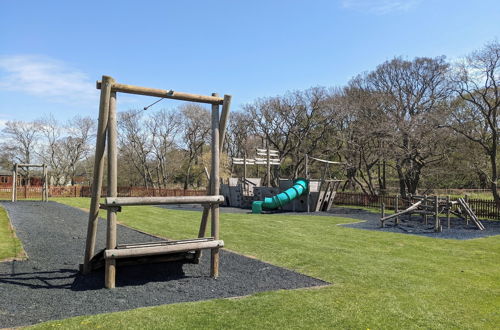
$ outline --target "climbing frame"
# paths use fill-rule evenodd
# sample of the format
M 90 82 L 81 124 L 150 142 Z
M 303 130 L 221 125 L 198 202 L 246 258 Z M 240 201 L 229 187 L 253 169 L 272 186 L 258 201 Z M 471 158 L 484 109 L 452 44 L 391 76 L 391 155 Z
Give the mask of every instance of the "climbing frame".
M 399 217 L 403 215 L 410 215 L 417 214 L 422 216 L 425 225 L 427 225 L 430 217 L 434 218 L 434 232 L 442 232 L 442 227 L 441 220 L 439 216 L 441 213 L 446 215 L 448 230 L 450 227 L 450 216 L 453 214 L 463 219 L 468 223 L 469 218 L 479 230 L 484 230 L 485 228 L 476 215 L 468 203 L 464 198 L 458 198 L 457 200 L 453 200 L 448 196 L 444 198 L 437 196 L 414 196 L 410 195 L 408 198 L 408 207 L 400 212 L 398 209 L 398 196 L 395 200 L 395 213 L 390 215 L 385 216 L 385 205 L 381 204 L 381 211 L 380 226 L 384 227 L 387 220 L 395 219 L 395 225 L 399 225 Z
M 142 263 L 146 260 L 156 262 L 182 259 L 197 263 L 201 255 L 201 250 L 208 248 L 211 252 L 211 277 L 218 278 L 219 266 L 219 250 L 225 243 L 219 239 L 219 205 L 224 202 L 224 197 L 219 194 L 220 186 L 219 166 L 220 158 L 231 101 L 231 95 L 226 95 L 222 98 L 215 93 L 210 96 L 190 94 L 174 91 L 119 84 L 112 77 L 103 76 L 101 82 L 97 82 L 97 88 L 101 90 L 92 191 L 84 262 L 82 266 L 82 272 L 87 273 L 97 268 L 104 261 L 105 273 L 105 288 L 115 288 L 115 282 L 117 261 L 126 260 L 125 264 Z M 123 93 L 143 95 L 194 102 L 212 104 L 211 121 L 212 133 L 210 182 L 207 196 L 151 197 L 117 197 L 117 125 L 116 102 L 118 92 Z M 188 240 L 117 244 L 117 213 L 124 207 L 145 205 L 193 204 L 203 204 L 203 212 L 198 237 Z M 106 248 L 95 255 L 95 249 L 98 217 L 100 208 L 107 210 L 107 225 Z M 100 204 L 101 193 L 104 171 L 104 153 L 107 143 L 107 195 L 104 203 Z M 211 213 L 211 237 L 206 237 L 207 221 Z M 222 114 L 218 111 L 222 104 Z

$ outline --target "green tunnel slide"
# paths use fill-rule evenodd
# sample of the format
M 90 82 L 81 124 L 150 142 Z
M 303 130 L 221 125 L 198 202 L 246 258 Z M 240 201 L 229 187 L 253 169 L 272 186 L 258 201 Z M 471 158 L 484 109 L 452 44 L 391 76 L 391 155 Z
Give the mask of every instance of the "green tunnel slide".
M 260 213 L 264 210 L 270 210 L 278 208 L 287 204 L 304 194 L 307 193 L 308 187 L 308 180 L 301 178 L 299 178 L 294 181 L 294 183 L 292 187 L 272 197 L 268 197 L 264 198 L 264 201 L 254 201 L 252 204 L 252 213 Z

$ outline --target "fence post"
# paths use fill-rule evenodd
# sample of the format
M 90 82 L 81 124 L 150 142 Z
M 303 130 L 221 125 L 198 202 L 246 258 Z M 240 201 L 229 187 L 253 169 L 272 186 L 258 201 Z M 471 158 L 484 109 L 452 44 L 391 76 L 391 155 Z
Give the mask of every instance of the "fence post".
M 427 205 L 428 207 L 428 202 L 427 200 L 428 196 L 426 195 L 424 195 L 424 211 L 427 212 L 428 210 Z M 424 214 L 424 224 L 427 225 L 428 225 L 428 216 L 425 212 Z
M 464 215 L 466 221 L 466 225 L 469 225 L 469 219 L 467 215 L 467 213 L 465 213 L 465 217 Z M 465 195 L 464 201 L 465 199 L 466 204 L 468 204 L 468 199 L 469 201 L 468 195 Z
M 436 194 L 434 200 L 435 223 L 435 231 L 437 232 L 441 232 L 442 230 L 442 229 L 439 216 L 439 198 Z
M 384 218 L 385 216 L 385 204 L 383 203 L 381 203 L 381 218 Z M 381 221 L 381 227 L 384 228 L 384 221 Z
M 447 228 L 450 229 L 450 224 L 451 218 L 450 214 L 451 208 L 450 202 L 450 198 L 449 194 L 446 198 L 446 206 L 447 224 Z
M 398 213 L 399 211 L 399 194 L 395 196 L 395 203 L 394 210 L 395 208 L 395 213 Z M 396 217 L 395 220 L 395 224 L 398 225 L 399 223 L 399 217 Z
M 408 206 L 406 207 L 410 207 L 412 204 L 412 194 L 408 194 Z M 412 212 L 409 212 L 408 215 L 408 220 L 411 220 Z

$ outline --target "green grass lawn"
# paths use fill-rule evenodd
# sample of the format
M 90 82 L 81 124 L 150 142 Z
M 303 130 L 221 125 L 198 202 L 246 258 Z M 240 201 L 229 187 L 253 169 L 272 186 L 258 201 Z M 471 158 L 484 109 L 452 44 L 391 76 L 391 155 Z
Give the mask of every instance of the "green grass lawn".
M 167 328 L 268 329 L 302 328 L 315 329 L 392 329 L 419 328 L 448 329 L 455 328 L 498 329 L 500 322 L 500 237 L 491 237 L 465 241 L 445 240 L 393 233 L 362 230 L 337 226 L 354 220 L 336 217 L 276 215 L 221 214 L 221 235 L 228 249 L 331 282 L 331 286 L 312 289 L 267 292 L 236 299 L 225 299 L 151 307 L 116 313 L 79 317 L 36 325 L 35 328 L 126 328 L 163 329 Z M 129 207 L 117 216 L 122 224 L 165 237 L 178 239 L 196 236 L 201 212 L 168 210 L 155 207 Z M 79 208 L 88 208 L 89 200 L 81 198 L 56 200 Z
M 10 223 L 7 212 L 4 208 L 0 207 L 0 261 L 12 259 L 14 258 L 19 259 L 24 258 L 25 255 L 20 241 L 15 235 Z

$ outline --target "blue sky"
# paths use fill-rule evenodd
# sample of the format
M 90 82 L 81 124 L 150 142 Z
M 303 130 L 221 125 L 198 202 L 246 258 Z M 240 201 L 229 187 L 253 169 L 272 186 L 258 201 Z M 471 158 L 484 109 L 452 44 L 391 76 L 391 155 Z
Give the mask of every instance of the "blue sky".
M 313 86 L 337 86 L 345 84 L 353 76 L 396 56 L 408 57 L 446 55 L 450 61 L 462 56 L 500 36 L 500 0 L 452 1 L 411 0 L 265 1 L 89 1 L 28 1 L 0 0 L 0 124 L 8 120 L 32 120 L 50 113 L 62 121 L 77 115 L 97 116 L 98 93 L 94 83 L 104 74 L 113 76 L 118 82 L 202 94 L 218 93 L 233 95 L 234 110 L 256 98 L 283 94 L 288 90 L 303 89 Z M 156 99 L 136 96 L 119 95 L 119 110 L 143 107 Z M 157 108 L 179 105 L 174 101 L 163 101 Z

